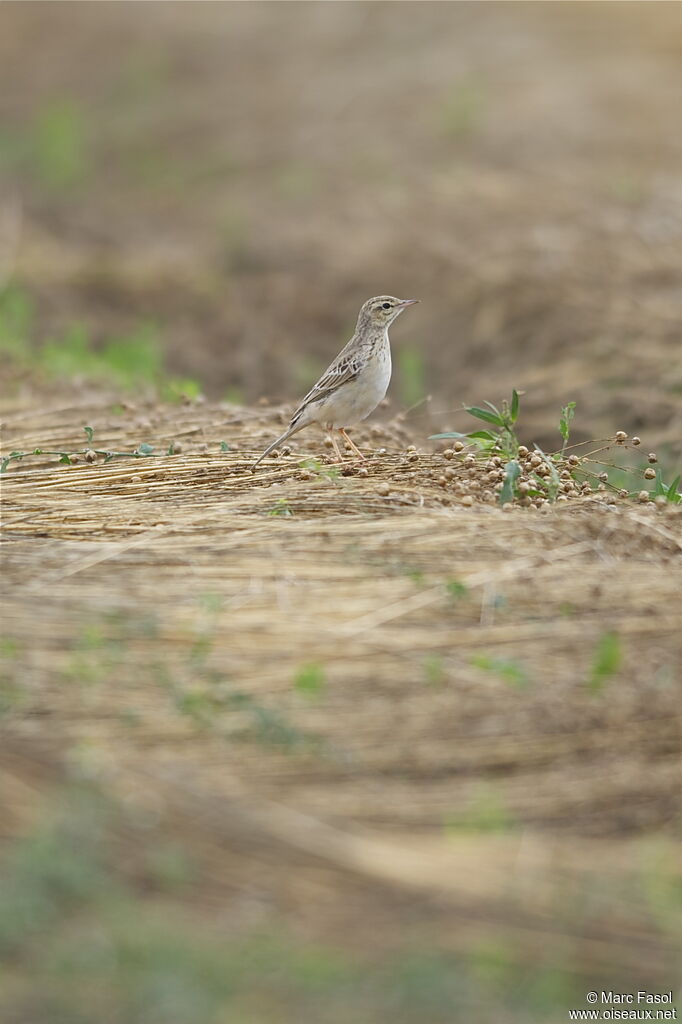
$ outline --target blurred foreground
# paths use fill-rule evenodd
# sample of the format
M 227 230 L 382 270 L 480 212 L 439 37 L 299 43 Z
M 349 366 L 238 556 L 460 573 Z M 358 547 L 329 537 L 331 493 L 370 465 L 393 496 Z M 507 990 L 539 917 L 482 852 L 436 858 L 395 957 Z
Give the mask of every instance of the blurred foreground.
M 399 424 L 384 431 L 391 451 L 344 475 L 327 461 L 321 439 L 306 437 L 299 453 L 272 458 L 254 475 L 249 465 L 283 414 L 202 404 L 114 407 L 94 394 L 71 395 L 59 412 L 16 411 L 6 416 L 7 446 L 26 451 L 38 440 L 52 451 L 82 449 L 87 422 L 93 447 L 143 455 L 67 466 L 54 455 L 12 462 L 3 480 L 6 577 L 14 586 L 3 607 L 3 738 L 0 779 L 5 839 L 15 837 L 0 903 L 6 961 L 2 1019 L 29 1024 L 84 1021 L 232 1024 L 276 1022 L 559 1021 L 593 988 L 668 990 L 678 982 L 682 934 L 680 822 L 681 506 L 619 502 L 598 490 L 544 510 L 463 504 L 460 461 L 406 450 Z

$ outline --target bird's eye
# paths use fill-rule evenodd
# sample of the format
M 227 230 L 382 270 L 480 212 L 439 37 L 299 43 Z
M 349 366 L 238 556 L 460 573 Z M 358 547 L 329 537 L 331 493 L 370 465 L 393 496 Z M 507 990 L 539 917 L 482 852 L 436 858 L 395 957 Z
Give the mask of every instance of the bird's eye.
M 389 302 L 385 302 L 382 304 L 382 308 L 387 310 L 391 308 L 391 304 Z

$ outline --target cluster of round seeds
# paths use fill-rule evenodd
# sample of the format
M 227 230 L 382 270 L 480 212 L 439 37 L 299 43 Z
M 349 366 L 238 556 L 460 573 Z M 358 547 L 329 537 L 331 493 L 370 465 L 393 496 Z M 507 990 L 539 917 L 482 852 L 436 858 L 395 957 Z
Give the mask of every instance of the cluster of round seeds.
M 627 433 L 621 429 L 610 442 L 597 443 L 585 454 L 569 453 L 553 458 L 520 444 L 516 458 L 520 472 L 515 482 L 513 498 L 505 505 L 548 510 L 553 503 L 588 497 L 607 502 L 630 497 L 631 492 L 626 489 L 617 490 L 609 484 L 609 474 L 603 467 L 603 462 L 608 460 L 608 450 L 613 445 L 623 445 L 628 442 L 635 447 L 642 443 L 638 437 L 629 439 Z M 436 474 L 437 484 L 459 498 L 462 504 L 469 505 L 478 502 L 489 504 L 498 503 L 505 484 L 507 459 L 499 455 L 475 453 L 460 439 L 437 455 L 448 465 Z M 642 490 L 635 497 L 639 503 L 661 506 L 666 503 L 664 497 L 658 497 L 652 501 L 649 491 Z M 654 480 L 657 472 L 650 466 L 642 472 L 645 480 Z M 647 460 L 651 465 L 657 462 L 656 453 L 650 453 Z

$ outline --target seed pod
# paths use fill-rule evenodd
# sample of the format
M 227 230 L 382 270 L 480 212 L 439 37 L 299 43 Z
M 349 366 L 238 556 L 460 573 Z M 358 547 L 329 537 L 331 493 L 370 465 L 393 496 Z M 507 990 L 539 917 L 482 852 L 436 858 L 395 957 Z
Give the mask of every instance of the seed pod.
M 652 452 L 648 454 L 648 462 L 653 464 L 658 462 L 657 454 Z
M 644 477 L 647 479 L 655 479 L 656 475 L 656 471 L 652 468 L 647 468 L 644 473 Z
M 598 478 L 601 482 L 605 483 L 608 482 L 608 474 L 607 472 L 603 472 L 599 474 Z
M 615 433 L 615 439 L 617 443 L 622 444 L 626 440 L 628 435 L 625 431 L 620 430 Z
M 638 493 L 638 501 L 641 503 L 647 503 L 650 498 L 649 491 L 643 490 Z
M 631 440 L 631 443 L 636 446 L 640 445 L 641 443 L 641 439 L 637 436 L 633 436 Z

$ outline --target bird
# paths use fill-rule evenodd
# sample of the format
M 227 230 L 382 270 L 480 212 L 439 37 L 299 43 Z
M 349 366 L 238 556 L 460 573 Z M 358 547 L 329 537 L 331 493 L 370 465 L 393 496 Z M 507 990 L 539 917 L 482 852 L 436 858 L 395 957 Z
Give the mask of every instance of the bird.
M 400 299 L 387 294 L 369 299 L 361 306 L 354 335 L 298 405 L 285 432 L 269 445 L 252 466 L 254 470 L 267 455 L 297 432 L 314 422 L 328 431 L 338 430 L 356 456 L 363 460 L 364 456 L 346 433 L 346 428 L 365 419 L 385 396 L 391 377 L 391 354 L 388 333 L 389 326 L 407 307 L 417 303 L 419 299 Z M 343 458 L 333 433 L 330 438 L 338 459 Z

